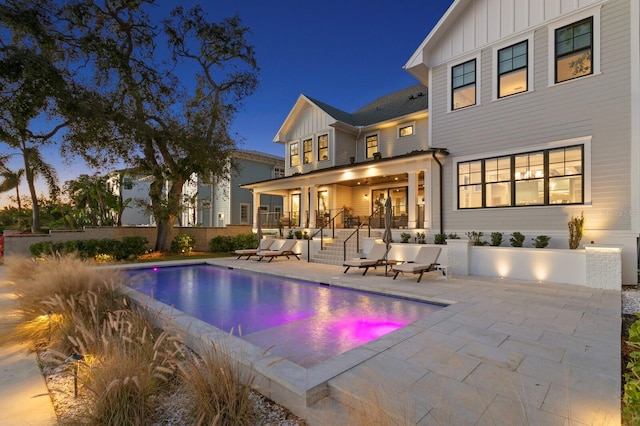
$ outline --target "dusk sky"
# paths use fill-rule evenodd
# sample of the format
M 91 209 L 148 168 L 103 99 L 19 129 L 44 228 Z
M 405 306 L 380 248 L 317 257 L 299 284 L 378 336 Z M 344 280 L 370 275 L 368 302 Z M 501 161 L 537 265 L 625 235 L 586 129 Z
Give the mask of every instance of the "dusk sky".
M 260 70 L 258 91 L 246 100 L 244 107 L 237 116 L 232 128 L 241 143 L 239 147 L 284 156 L 284 148 L 272 140 L 301 93 L 348 112 L 352 112 L 377 98 L 417 83 L 402 67 L 454 0 L 371 0 L 367 1 L 347 0 L 326 0 L 319 2 L 288 0 L 263 1 L 259 0 L 224 0 L 212 1 L 184 0 L 180 2 L 186 9 L 201 3 L 209 18 L 217 21 L 236 12 L 251 31 L 249 42 L 255 49 Z M 61 184 L 83 173 L 94 174 L 77 158 L 72 163 L 61 161 L 57 149 L 53 148 L 44 152 L 46 158 L 58 171 Z M 0 194 L 0 204 L 6 204 L 11 193 Z M 10 164 L 13 169 L 21 168 L 21 164 Z M 21 193 L 27 195 L 27 188 L 24 184 Z M 6 146 L 0 146 L 1 152 L 6 152 Z

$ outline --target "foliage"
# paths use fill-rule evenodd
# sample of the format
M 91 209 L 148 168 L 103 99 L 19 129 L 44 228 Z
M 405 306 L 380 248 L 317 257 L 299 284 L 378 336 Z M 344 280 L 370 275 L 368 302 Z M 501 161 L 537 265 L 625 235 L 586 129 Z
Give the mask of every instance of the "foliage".
M 434 244 L 443 245 L 446 243 L 447 236 L 443 233 L 439 233 L 434 236 Z
M 456 234 L 458 233 L 452 233 L 448 234 L 447 238 L 450 239 L 460 239 L 460 237 Z
M 534 247 L 537 248 L 546 248 L 548 245 L 551 238 L 551 237 L 544 235 L 540 235 L 533 239 L 532 239 Z
M 171 251 L 174 253 L 189 253 L 193 251 L 195 247 L 195 239 L 191 235 L 185 234 L 177 234 L 173 239 L 171 243 Z
M 471 240 L 474 246 L 484 246 L 488 244 L 486 241 L 482 240 L 483 235 L 484 236 L 483 232 L 472 231 L 466 233 L 467 237 Z
M 92 176 L 82 174 L 76 179 L 65 182 L 64 189 L 70 200 L 71 205 L 73 209 L 67 213 L 66 217 L 73 217 L 74 228 L 84 226 L 110 226 L 115 225 L 118 208 L 118 198 L 109 188 L 107 184 L 107 177 L 96 174 Z
M 293 239 L 294 237 L 294 232 L 293 230 L 289 230 L 287 235 L 287 239 Z
M 525 239 L 525 236 L 519 232 L 516 231 L 511 234 L 510 243 L 512 247 L 522 247 Z
M 254 248 L 258 246 L 258 242 L 257 235 L 252 233 L 247 233 L 243 234 L 238 234 L 234 236 L 217 236 L 211 239 L 209 243 L 209 247 L 210 251 L 224 253 L 232 252 L 235 250 Z
M 492 232 L 491 235 L 491 240 L 490 245 L 493 246 L 499 246 L 502 244 L 503 238 L 503 233 L 499 232 Z
M 584 212 L 581 212 L 580 217 L 576 217 L 572 216 L 571 219 L 568 223 L 569 231 L 569 249 L 577 249 L 583 236 L 585 223 Z
M 400 235 L 402 243 L 407 243 L 409 240 L 411 236 L 411 234 L 404 232 Z
M 30 246 L 29 249 L 32 256 L 36 257 L 44 255 L 70 254 L 74 254 L 83 259 L 95 259 L 106 256 L 118 260 L 126 260 L 135 259 L 148 251 L 147 245 L 148 241 L 145 237 L 131 236 L 125 237 L 121 240 L 105 239 L 73 240 L 62 242 L 41 241 Z
M 301 230 L 298 230 L 294 231 L 295 238 L 298 239 L 302 239 L 303 237 L 303 231 Z
M 417 232 L 416 234 L 417 242 L 420 244 L 425 244 L 426 242 L 426 237 L 424 232 Z
M 625 380 L 623 396 L 623 402 L 622 415 L 624 424 L 635 425 L 640 423 L 640 331 L 640 320 L 636 320 L 631 326 L 629 330 L 629 338 L 628 342 L 635 350 L 629 354 L 630 360 L 626 366 L 626 370 L 624 374 Z

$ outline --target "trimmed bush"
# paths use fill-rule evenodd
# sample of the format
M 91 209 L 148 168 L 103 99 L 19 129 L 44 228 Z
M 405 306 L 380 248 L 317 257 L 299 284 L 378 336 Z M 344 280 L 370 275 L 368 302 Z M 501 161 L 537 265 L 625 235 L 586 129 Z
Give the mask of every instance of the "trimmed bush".
M 225 253 L 233 251 L 233 241 L 232 237 L 228 236 L 216 236 L 210 240 L 209 245 L 210 251 L 215 252 L 220 252 Z
M 118 260 L 129 259 L 134 259 L 145 253 L 147 249 L 148 240 L 144 237 L 134 236 L 132 237 L 124 237 L 122 241 L 111 239 L 106 239 L 72 240 L 64 242 L 60 242 L 42 241 L 31 245 L 29 249 L 32 256 L 39 257 L 44 255 L 63 254 L 74 254 L 83 259 L 114 259 Z
M 499 232 L 492 232 L 491 235 L 491 241 L 490 245 L 493 246 L 499 246 L 502 244 L 503 238 L 503 233 Z
M 551 238 L 551 237 L 544 235 L 540 235 L 533 239 L 532 239 L 534 247 L 537 248 L 546 248 L 548 245 Z
M 519 232 L 515 232 L 511 234 L 510 242 L 512 247 L 522 247 L 525 239 L 525 236 Z
M 446 235 L 446 234 L 441 233 L 434 235 L 434 244 L 443 245 L 446 243 L 447 236 Z
M 193 251 L 195 247 L 195 239 L 191 236 L 187 234 L 179 234 L 174 237 L 171 243 L 171 247 L 170 248 L 172 252 L 177 253 L 189 253 Z

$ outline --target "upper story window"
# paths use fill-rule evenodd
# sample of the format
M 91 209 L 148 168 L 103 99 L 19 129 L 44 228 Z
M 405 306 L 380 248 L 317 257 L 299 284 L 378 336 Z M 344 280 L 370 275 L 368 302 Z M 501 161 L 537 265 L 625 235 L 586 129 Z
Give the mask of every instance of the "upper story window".
M 329 156 L 328 139 L 328 134 L 326 134 L 318 136 L 318 161 L 327 160 L 328 160 Z
M 451 91 L 451 110 L 455 110 L 471 106 L 476 104 L 476 59 L 471 60 L 466 62 L 452 67 L 451 72 L 451 78 L 452 82 Z
M 313 160 L 313 140 L 311 139 L 307 139 L 303 141 L 303 164 L 310 164 Z
M 410 125 L 404 125 L 399 127 L 398 130 L 398 138 L 400 138 L 410 136 L 414 134 L 414 125 L 412 124 Z
M 526 40 L 516 44 L 502 49 L 498 51 L 498 97 L 500 98 L 527 91 L 528 89 L 528 42 Z
M 588 75 L 593 74 L 592 60 L 593 54 L 593 17 L 588 18 L 562 27 L 555 30 L 555 82 L 557 83 Z
M 299 166 L 300 162 L 299 161 L 299 147 L 298 142 L 294 142 L 292 143 L 291 143 L 289 148 L 290 148 L 289 156 L 290 160 L 290 166 L 293 167 Z
M 458 209 L 566 204 L 582 204 L 584 200 L 584 145 L 575 145 L 567 147 L 557 148 L 458 163 Z
M 283 167 L 275 166 L 273 170 L 273 178 L 281 178 L 285 176 L 285 170 Z
M 366 143 L 366 158 L 373 158 L 374 154 L 374 153 L 378 152 L 378 135 L 370 135 L 365 137 Z

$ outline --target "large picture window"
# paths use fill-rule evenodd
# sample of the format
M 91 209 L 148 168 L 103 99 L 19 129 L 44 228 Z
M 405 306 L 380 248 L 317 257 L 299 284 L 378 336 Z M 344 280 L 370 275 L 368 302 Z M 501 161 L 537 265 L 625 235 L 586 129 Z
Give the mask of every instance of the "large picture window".
M 313 160 L 313 140 L 311 139 L 307 139 L 303 141 L 303 164 L 310 164 Z
M 524 41 L 505 48 L 498 51 L 498 97 L 500 98 L 528 91 L 528 41 Z
M 373 158 L 374 154 L 374 153 L 378 152 L 378 136 L 376 135 L 371 135 L 366 137 L 366 158 Z
M 584 154 L 582 145 L 573 146 L 463 162 L 458 163 L 458 208 L 463 209 L 568 204 L 582 204 L 584 200 L 584 183 L 583 172 Z
M 555 82 L 557 83 L 581 77 L 587 75 L 593 74 L 592 62 L 593 50 L 593 18 L 591 17 L 575 23 L 559 28 L 555 30 L 555 63 L 556 73 Z
M 476 103 L 476 60 L 474 59 L 453 67 L 452 66 L 451 73 L 452 80 L 451 107 L 452 110 L 460 109 L 477 104 Z
M 318 136 L 318 159 L 319 161 L 328 160 L 329 156 L 328 140 L 328 136 L 329 135 L 326 134 Z
M 289 148 L 290 150 L 289 155 L 290 161 L 290 165 L 291 167 L 295 167 L 299 165 L 299 147 L 298 142 L 295 142 L 290 144 Z

